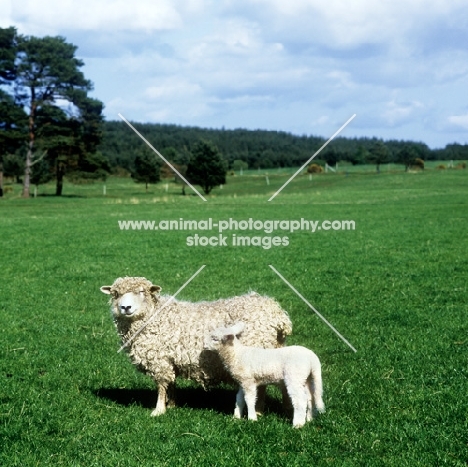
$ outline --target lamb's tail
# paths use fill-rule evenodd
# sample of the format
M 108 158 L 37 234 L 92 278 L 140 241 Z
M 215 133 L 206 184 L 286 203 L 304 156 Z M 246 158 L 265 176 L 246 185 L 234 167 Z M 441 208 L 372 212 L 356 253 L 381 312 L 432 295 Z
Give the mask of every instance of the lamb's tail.
M 309 381 L 309 389 L 311 393 L 313 400 L 313 407 L 317 412 L 321 413 L 325 412 L 325 406 L 322 398 L 323 392 L 321 366 L 320 362 L 317 356 L 314 353 L 311 363 L 311 377 Z

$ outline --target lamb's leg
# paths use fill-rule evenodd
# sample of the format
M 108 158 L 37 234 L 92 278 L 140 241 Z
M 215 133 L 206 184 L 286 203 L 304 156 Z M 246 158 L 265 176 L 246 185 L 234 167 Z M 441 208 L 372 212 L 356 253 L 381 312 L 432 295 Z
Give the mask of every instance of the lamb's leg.
M 306 420 L 308 401 L 308 394 L 307 396 L 308 389 L 303 385 L 291 384 L 287 386 L 288 393 L 291 398 L 292 403 L 294 411 L 293 418 L 293 426 L 296 428 L 300 428 L 305 424 Z
M 265 385 L 257 387 L 256 412 L 259 415 L 263 414 L 264 410 L 266 393 L 266 386 Z
M 310 383 L 310 388 L 312 392 L 313 396 L 313 402 L 314 408 L 317 412 L 321 413 L 325 413 L 325 407 L 322 396 L 323 389 L 322 382 L 321 367 L 317 357 L 315 364 L 312 369 L 312 377 Z
M 313 418 L 313 409 L 314 411 L 313 404 L 313 385 L 311 380 L 309 378 L 306 385 L 307 405 L 306 418 L 306 422 L 311 421 Z
M 245 402 L 244 393 L 241 387 L 239 389 L 236 396 L 236 404 L 234 413 L 234 417 L 237 418 L 241 418 L 243 414 L 245 407 Z
M 158 397 L 157 401 L 156 408 L 152 411 L 151 416 L 158 416 L 164 414 L 166 411 L 166 403 L 167 389 L 168 383 L 160 382 L 158 384 Z
M 293 412 L 293 410 L 292 403 L 285 384 L 284 385 L 284 381 L 278 384 L 280 388 L 282 393 L 282 404 L 284 413 L 289 417 L 291 417 Z
M 253 383 L 248 383 L 250 384 L 241 386 L 244 394 L 244 398 L 247 406 L 248 415 L 248 419 L 256 421 L 257 417 L 255 409 L 255 405 L 257 393 L 257 386 Z

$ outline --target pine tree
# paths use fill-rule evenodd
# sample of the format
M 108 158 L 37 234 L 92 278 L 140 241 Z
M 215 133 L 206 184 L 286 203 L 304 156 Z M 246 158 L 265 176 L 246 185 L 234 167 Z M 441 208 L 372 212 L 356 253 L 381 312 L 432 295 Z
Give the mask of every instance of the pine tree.
M 226 165 L 219 152 L 216 146 L 209 142 L 205 141 L 201 141 L 196 144 L 192 152 L 192 156 L 188 165 L 186 175 L 190 183 L 197 184 L 201 186 L 205 194 L 209 194 L 213 188 L 226 183 Z

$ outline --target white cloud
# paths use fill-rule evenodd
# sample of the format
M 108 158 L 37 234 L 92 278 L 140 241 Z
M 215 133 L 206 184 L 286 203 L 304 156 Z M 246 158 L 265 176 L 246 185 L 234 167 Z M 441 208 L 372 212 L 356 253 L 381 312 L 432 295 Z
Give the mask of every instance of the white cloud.
M 264 32 L 272 31 L 294 40 L 312 44 L 326 44 L 332 48 L 337 47 L 349 48 L 361 44 L 399 42 L 406 34 L 423 29 L 430 22 L 444 20 L 453 24 L 453 12 L 466 5 L 464 0 L 433 0 L 430 5 L 424 0 L 383 0 L 379 1 L 367 0 L 355 0 L 351 3 L 340 0 L 288 0 L 238 0 L 234 2 L 226 2 L 226 8 L 254 17 L 261 23 L 267 25 Z
M 452 127 L 454 126 L 460 129 L 468 130 L 468 114 L 464 114 L 466 115 L 459 115 L 449 116 L 447 120 Z
M 22 31 L 30 33 L 29 28 L 34 30 L 41 29 L 50 31 L 77 30 L 107 31 L 124 30 L 144 31 L 163 30 L 168 30 L 182 27 L 183 21 L 177 9 L 179 2 L 168 0 L 153 1 L 149 0 L 140 0 L 132 2 L 125 0 L 82 0 L 78 1 L 72 0 L 63 0 L 59 2 L 52 0 L 15 0 L 10 3 L 10 16 L 12 20 L 24 26 L 29 31 Z
M 420 102 L 417 101 L 400 103 L 394 99 L 386 104 L 386 108 L 382 115 L 384 120 L 388 125 L 393 126 L 397 126 L 407 122 L 411 119 L 415 117 L 415 113 L 423 109 L 424 105 Z

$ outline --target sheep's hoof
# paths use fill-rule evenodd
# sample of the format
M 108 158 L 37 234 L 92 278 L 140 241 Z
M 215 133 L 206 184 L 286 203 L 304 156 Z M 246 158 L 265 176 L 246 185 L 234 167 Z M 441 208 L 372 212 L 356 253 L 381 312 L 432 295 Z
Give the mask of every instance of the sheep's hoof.
M 165 413 L 166 411 L 166 409 L 164 408 L 160 408 L 156 407 L 151 413 L 151 416 L 156 417 L 154 416 L 159 416 Z

